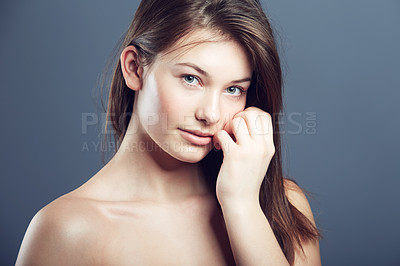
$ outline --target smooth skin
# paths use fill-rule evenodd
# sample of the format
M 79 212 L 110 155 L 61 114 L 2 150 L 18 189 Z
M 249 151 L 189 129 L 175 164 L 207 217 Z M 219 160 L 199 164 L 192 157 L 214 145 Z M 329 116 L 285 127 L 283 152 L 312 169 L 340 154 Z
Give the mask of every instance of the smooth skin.
M 258 203 L 258 193 L 263 176 L 275 151 L 272 136 L 271 115 L 255 107 L 244 108 L 252 70 L 245 52 L 236 42 L 225 39 L 211 31 L 203 30 L 191 33 L 169 50 L 157 56 L 153 66 L 139 66 L 137 51 L 133 46 L 125 47 L 120 58 L 122 71 L 127 86 L 136 92 L 133 114 L 120 148 L 107 165 L 80 187 L 45 206 L 33 218 L 24 237 L 17 260 L 16 265 L 235 265 L 289 265 L 286 260 Z M 207 186 L 202 171 L 197 163 L 215 146 L 224 151 L 224 160 L 217 181 L 217 196 L 222 212 Z M 306 197 L 296 185 L 286 181 L 286 190 L 289 200 L 314 223 L 312 213 Z M 297 250 L 295 265 L 321 265 L 318 242 L 304 243 L 305 257 Z M 195 145 L 184 139 L 180 133 L 181 129 L 202 131 L 213 135 L 213 142 L 202 146 Z M 182 45 L 205 39 L 210 41 L 182 48 Z

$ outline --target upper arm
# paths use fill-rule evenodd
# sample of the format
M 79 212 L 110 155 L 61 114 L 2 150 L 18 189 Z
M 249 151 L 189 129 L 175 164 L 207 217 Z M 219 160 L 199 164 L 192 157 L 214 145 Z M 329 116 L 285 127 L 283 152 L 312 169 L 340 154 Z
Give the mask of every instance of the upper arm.
M 315 221 L 312 212 L 311 208 L 307 199 L 301 188 L 299 187 L 293 182 L 285 180 L 285 189 L 287 197 L 291 204 L 298 210 L 307 218 L 311 221 L 311 222 L 315 227 Z M 297 248 L 295 251 L 295 259 L 294 264 L 295 266 L 308 265 L 321 265 L 320 253 L 319 246 L 319 240 L 312 241 L 302 242 L 303 254 L 301 250 Z
M 67 204 L 55 203 L 54 202 L 39 211 L 32 219 L 26 232 L 20 248 L 16 263 L 16 265 L 73 265 L 82 264 L 82 258 L 86 258 L 87 248 L 88 234 L 88 224 L 86 219 L 69 211 Z

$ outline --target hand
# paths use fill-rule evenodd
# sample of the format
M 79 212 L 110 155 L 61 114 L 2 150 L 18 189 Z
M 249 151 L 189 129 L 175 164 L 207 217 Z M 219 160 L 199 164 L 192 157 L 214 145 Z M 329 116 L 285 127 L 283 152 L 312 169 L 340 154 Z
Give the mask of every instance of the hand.
M 224 127 L 224 129 L 215 134 L 213 140 L 217 149 L 222 148 L 224 157 L 217 180 L 216 187 L 216 192 L 218 200 L 221 205 L 228 204 L 256 203 L 259 204 L 259 192 L 261 184 L 266 173 L 271 160 L 275 152 L 275 147 L 273 141 L 273 134 L 272 119 L 269 113 L 255 107 L 249 107 L 238 113 Z

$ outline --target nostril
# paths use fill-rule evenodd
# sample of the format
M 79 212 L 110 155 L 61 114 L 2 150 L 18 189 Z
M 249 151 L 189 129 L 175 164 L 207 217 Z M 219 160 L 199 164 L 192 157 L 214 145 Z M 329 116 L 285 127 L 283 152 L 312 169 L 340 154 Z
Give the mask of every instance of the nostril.
M 211 112 L 200 111 L 196 112 L 195 117 L 198 120 L 206 123 L 207 125 L 212 124 L 218 123 L 220 118 L 219 114 L 215 112 Z

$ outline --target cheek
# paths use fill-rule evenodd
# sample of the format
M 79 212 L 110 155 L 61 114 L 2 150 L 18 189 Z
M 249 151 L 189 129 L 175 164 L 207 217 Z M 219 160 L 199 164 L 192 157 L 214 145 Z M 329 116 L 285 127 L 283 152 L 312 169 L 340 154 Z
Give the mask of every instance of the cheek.
M 176 87 L 180 85 L 174 84 L 173 80 L 168 81 L 170 82 L 165 82 L 159 85 L 159 90 L 160 114 L 164 120 L 168 120 L 168 124 L 175 124 L 180 122 L 178 121 L 183 121 L 186 113 L 187 115 L 190 111 L 190 99 L 185 98 L 184 94 Z
M 137 105 L 138 114 L 144 126 L 154 126 L 159 119 L 159 115 L 161 106 L 158 90 L 158 85 L 154 78 L 154 75 L 149 75 L 146 81 L 146 85 L 139 92 L 136 105 Z
M 244 110 L 246 102 L 244 97 L 244 99 L 232 104 L 232 102 L 229 104 L 225 104 L 221 111 L 221 121 L 222 127 L 228 122 L 233 119 L 234 116 L 238 113 Z

